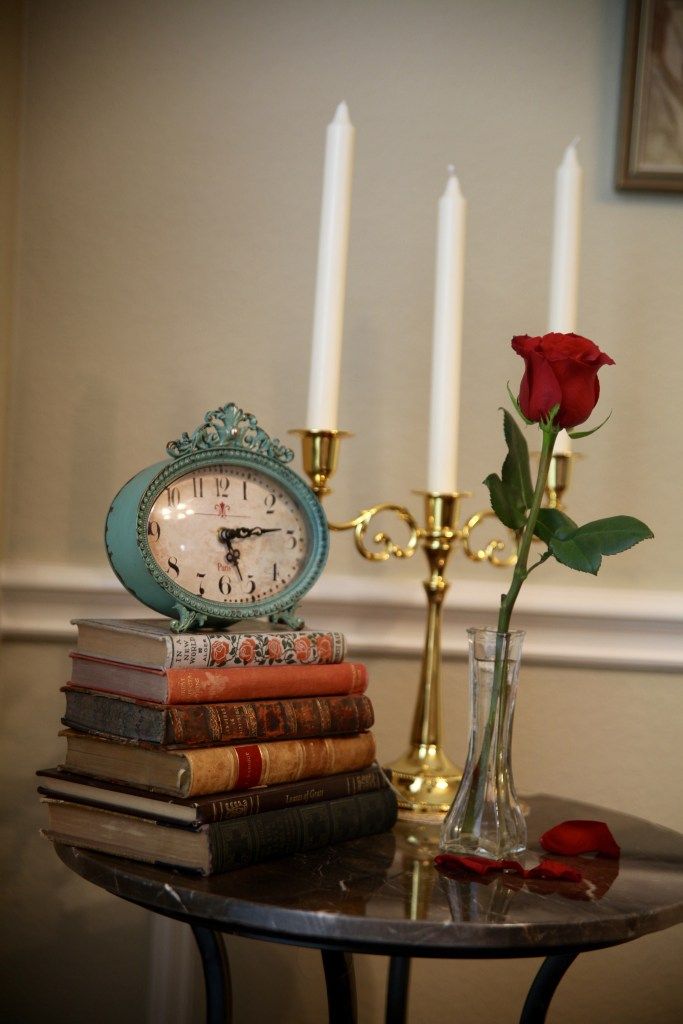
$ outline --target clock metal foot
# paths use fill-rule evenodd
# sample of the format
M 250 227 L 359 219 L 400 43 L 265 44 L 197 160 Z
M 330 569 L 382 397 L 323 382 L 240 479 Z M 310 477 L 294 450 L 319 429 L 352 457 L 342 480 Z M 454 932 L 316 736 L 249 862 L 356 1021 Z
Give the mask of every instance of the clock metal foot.
M 283 624 L 294 630 L 300 630 L 305 624 L 304 620 L 298 616 L 294 614 L 296 608 L 293 608 L 269 615 L 269 621 L 275 624 Z
M 173 610 L 177 611 L 179 618 L 171 623 L 171 630 L 174 632 L 187 632 L 190 628 L 199 629 L 206 623 L 207 616 L 197 612 L 189 610 L 185 607 L 177 603 L 173 605 Z

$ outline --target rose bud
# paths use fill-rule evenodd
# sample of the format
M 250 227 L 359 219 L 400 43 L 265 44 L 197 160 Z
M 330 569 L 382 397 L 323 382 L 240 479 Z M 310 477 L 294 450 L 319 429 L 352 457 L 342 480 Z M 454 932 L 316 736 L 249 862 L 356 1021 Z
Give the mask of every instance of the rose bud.
M 555 406 L 560 406 L 553 424 L 559 428 L 569 429 L 582 423 L 590 416 L 598 401 L 600 390 L 597 374 L 602 365 L 615 363 L 613 359 L 603 352 L 591 340 L 572 333 L 551 333 L 538 337 L 525 335 L 512 337 L 512 348 L 525 360 L 525 370 L 520 387 L 518 402 L 523 415 L 530 421 L 542 422 Z

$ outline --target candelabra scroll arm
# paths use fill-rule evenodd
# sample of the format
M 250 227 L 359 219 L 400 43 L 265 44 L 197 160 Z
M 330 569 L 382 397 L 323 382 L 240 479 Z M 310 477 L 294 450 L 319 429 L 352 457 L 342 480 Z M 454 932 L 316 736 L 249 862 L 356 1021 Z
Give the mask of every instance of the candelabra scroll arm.
M 472 531 L 484 520 L 488 518 L 498 519 L 492 510 L 483 510 L 472 515 L 460 530 L 460 537 L 466 557 L 476 562 L 488 561 L 496 567 L 506 567 L 514 565 L 517 557 L 516 552 L 517 536 L 514 531 L 509 531 L 515 550 L 515 554 L 503 555 L 499 553 L 505 551 L 508 542 L 498 539 L 491 539 L 484 548 L 474 549 L 470 543 Z
M 508 530 L 510 540 L 491 539 L 483 548 L 475 549 L 471 543 L 471 534 L 486 518 L 498 519 L 492 509 L 486 509 L 478 512 L 471 516 L 460 530 L 459 535 L 466 556 L 473 561 L 478 562 L 489 561 L 494 567 L 512 567 L 517 559 L 517 547 L 519 540 L 519 534 L 512 530 Z M 552 457 L 545 491 L 544 506 L 548 508 L 563 510 L 562 498 L 569 485 L 573 460 L 580 457 L 573 453 L 554 453 Z M 509 542 L 514 549 L 514 553 L 502 555 Z
M 365 559 L 372 561 L 385 561 L 391 557 L 403 559 L 412 557 L 417 547 L 420 531 L 417 522 L 406 507 L 392 503 L 382 503 L 363 510 L 354 518 L 345 522 L 337 523 L 328 520 L 328 525 L 331 530 L 339 532 L 353 529 L 356 548 Z M 384 512 L 396 513 L 400 520 L 406 524 L 409 530 L 409 539 L 403 546 L 396 544 L 386 532 L 381 530 L 374 534 L 371 541 L 381 549 L 373 550 L 366 545 L 366 535 L 374 516 Z
M 419 537 L 419 528 L 415 519 L 406 507 L 393 503 L 381 503 L 362 510 L 352 519 L 342 522 L 328 521 L 329 529 L 338 532 L 353 530 L 356 548 L 367 561 L 385 561 L 392 557 L 403 559 L 411 558 L 417 546 Z M 351 435 L 347 432 L 334 429 L 297 429 L 290 431 L 300 436 L 302 443 L 303 466 L 313 491 L 321 501 L 331 492 L 327 483 L 337 468 L 339 445 L 342 439 Z M 403 545 L 396 544 L 386 531 L 379 530 L 371 540 L 380 550 L 372 550 L 366 543 L 368 530 L 373 519 L 382 512 L 395 513 L 409 529 L 408 541 Z

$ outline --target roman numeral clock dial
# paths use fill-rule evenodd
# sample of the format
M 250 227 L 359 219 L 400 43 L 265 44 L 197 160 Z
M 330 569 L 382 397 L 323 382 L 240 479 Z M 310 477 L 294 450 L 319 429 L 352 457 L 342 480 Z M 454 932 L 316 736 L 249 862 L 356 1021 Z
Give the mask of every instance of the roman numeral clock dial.
M 264 616 L 297 628 L 303 623 L 294 613 L 295 606 L 320 575 L 328 555 L 328 527 L 319 502 L 307 484 L 286 465 L 294 453 L 269 437 L 252 416 L 231 403 L 206 415 L 203 425 L 166 446 L 172 459 L 142 471 L 120 490 L 107 517 L 106 540 L 111 565 L 125 586 L 150 607 L 177 620 L 173 625 L 178 631 L 239 621 L 245 617 Z

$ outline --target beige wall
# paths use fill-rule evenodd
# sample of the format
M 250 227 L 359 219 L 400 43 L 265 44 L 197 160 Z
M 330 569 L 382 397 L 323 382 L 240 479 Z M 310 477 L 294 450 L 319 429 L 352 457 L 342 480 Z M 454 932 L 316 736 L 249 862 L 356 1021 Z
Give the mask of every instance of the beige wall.
M 579 520 L 623 511 L 649 519 L 659 539 L 605 565 L 601 579 L 609 586 L 680 587 L 683 550 L 677 542 L 676 473 L 680 421 L 683 210 L 678 196 L 617 195 L 612 188 L 623 11 L 621 3 L 469 2 L 218 2 L 28 2 L 17 332 L 15 336 L 12 417 L 28 410 L 32 429 L 15 429 L 9 466 L 8 546 L 12 560 L 105 565 L 100 533 L 110 498 L 134 471 L 164 455 L 165 440 L 199 423 L 204 411 L 232 398 L 256 412 L 275 434 L 302 423 L 305 409 L 325 125 L 344 96 L 358 131 L 340 420 L 358 435 L 345 445 L 335 506 L 349 512 L 368 500 L 414 500 L 409 492 L 424 485 L 436 203 L 449 161 L 455 162 L 469 206 L 463 372 L 461 486 L 476 490 L 473 509 L 487 502 L 480 482 L 503 458 L 499 406 L 506 401 L 505 382 L 520 379 L 521 362 L 508 348 L 511 334 L 545 330 L 554 172 L 567 142 L 579 133 L 585 185 L 579 328 L 614 356 L 617 366 L 604 372 L 603 410 L 615 409 L 608 428 L 581 446 L 589 457 L 578 467 L 571 508 Z M 334 549 L 331 568 L 365 573 L 348 544 Z M 29 500 L 37 488 L 50 499 L 49 542 L 44 534 L 44 501 Z M 568 579 L 565 571 L 545 567 L 545 579 Z M 409 564 L 391 570 L 413 577 Z
M 347 100 L 358 132 L 340 418 L 357 436 L 346 445 L 330 508 L 341 516 L 373 500 L 409 501 L 424 479 L 436 205 L 448 162 L 455 162 L 469 206 L 463 370 L 461 486 L 475 490 L 471 510 L 487 504 L 479 482 L 502 461 L 499 407 L 521 370 L 508 345 L 511 334 L 545 330 L 554 170 L 568 141 L 578 133 L 585 181 L 579 327 L 617 360 L 604 374 L 602 410 L 615 412 L 605 431 L 583 442 L 570 510 L 579 521 L 624 511 L 650 522 L 657 539 L 606 563 L 598 582 L 544 566 L 543 583 L 680 592 L 679 498 L 681 350 L 683 206 L 678 196 L 620 195 L 612 187 L 624 3 L 469 0 L 280 1 L 30 0 L 25 4 L 21 187 L 13 183 L 19 74 L 19 4 L 3 25 L 3 96 L 10 101 L 10 119 L 0 141 L 3 162 L 2 227 L 19 223 L 9 434 L 3 477 L 5 564 L 37 566 L 54 577 L 62 566 L 106 567 L 101 530 L 111 496 L 138 469 L 162 457 L 166 440 L 199 423 L 205 410 L 233 399 L 256 413 L 280 437 L 304 418 L 325 126 L 340 98 Z M 2 648 L 2 748 L 9 917 L 10 1004 L 17 1020 L 90 1021 L 96 1001 L 99 1021 L 144 1021 L 147 920 L 142 912 L 103 895 L 66 873 L 37 834 L 43 816 L 33 797 L 33 770 L 59 760 L 57 732 L 67 645 L 8 641 Z M 609 805 L 682 829 L 678 731 L 683 699 L 678 675 L 526 667 L 515 737 L 515 766 L 522 791 L 553 791 Z M 672 1021 L 679 1010 L 680 929 L 580 960 L 561 987 L 552 1020 Z M 434 964 L 415 967 L 413 1021 L 445 1018 L 460 1001 L 463 1020 L 514 1020 L 534 964 Z M 307 1001 L 297 1021 L 321 1019 L 322 989 L 315 955 L 233 942 L 240 1020 L 274 1019 L 276 995 L 261 992 L 263 970 Z M 418 674 L 415 660 L 370 659 L 382 760 L 402 752 Z M 368 568 L 345 538 L 335 539 L 329 573 L 418 580 L 414 563 Z M 462 662 L 449 662 L 446 724 L 454 755 L 463 755 L 465 708 Z M 363 960 L 364 1021 L 381 1020 L 382 963 Z M 2 243 L 0 294 L 7 306 L 13 283 L 10 247 Z M 458 561 L 458 574 L 474 580 L 494 572 Z M 304 971 L 299 984 L 286 971 L 294 962 Z

